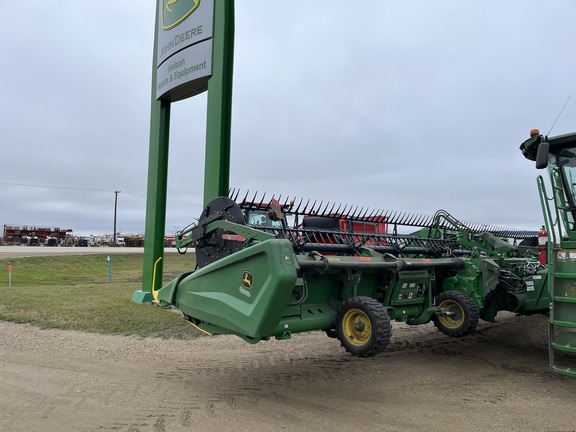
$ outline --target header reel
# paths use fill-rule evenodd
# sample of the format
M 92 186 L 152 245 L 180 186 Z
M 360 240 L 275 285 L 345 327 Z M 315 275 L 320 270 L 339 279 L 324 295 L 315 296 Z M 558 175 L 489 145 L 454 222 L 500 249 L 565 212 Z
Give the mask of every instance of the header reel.
M 219 197 L 210 202 L 203 211 L 196 225 L 177 234 L 177 247 L 194 244 L 198 264 L 200 268 L 238 252 L 253 243 L 273 238 L 289 239 L 296 254 L 318 253 L 329 255 L 359 255 L 364 247 L 382 254 L 390 254 L 398 257 L 415 256 L 428 258 L 446 256 L 469 256 L 479 252 L 472 250 L 478 247 L 486 249 L 492 247 L 483 240 L 486 236 L 511 238 L 515 240 L 530 239 L 536 237 L 536 231 L 515 230 L 494 226 L 460 222 L 444 210 L 440 210 L 433 217 L 388 211 L 377 211 L 350 206 L 307 202 L 285 199 L 281 202 L 281 197 L 265 200 L 265 194 L 260 199 L 255 194 L 250 201 L 247 195 L 238 200 L 238 192 L 231 191 L 230 197 Z M 522 254 L 527 250 L 536 249 L 531 247 L 510 245 L 505 252 Z M 398 226 L 419 227 L 420 231 L 410 234 L 397 234 Z M 357 225 L 371 225 L 370 230 L 352 229 Z M 385 232 L 376 232 L 375 225 L 386 226 Z M 395 234 L 386 232 L 391 225 Z

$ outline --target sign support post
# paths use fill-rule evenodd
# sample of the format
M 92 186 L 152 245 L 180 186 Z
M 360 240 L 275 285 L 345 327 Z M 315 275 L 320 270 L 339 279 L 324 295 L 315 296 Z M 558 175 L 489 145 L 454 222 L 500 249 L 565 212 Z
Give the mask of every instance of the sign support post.
M 229 180 L 234 24 L 234 0 L 157 0 L 153 63 L 148 180 L 142 290 L 135 292 L 131 300 L 138 303 L 152 302 L 152 289 L 160 289 L 163 279 L 163 264 L 167 190 L 170 117 L 170 103 L 193 96 L 208 90 L 208 95 L 204 203 L 215 197 L 228 194 Z
M 229 190 L 230 150 L 233 76 L 234 36 L 234 1 L 215 1 L 214 22 L 214 30 L 215 36 L 213 50 L 213 73 L 208 84 L 207 119 L 204 192 L 204 207 L 217 196 L 228 196 Z

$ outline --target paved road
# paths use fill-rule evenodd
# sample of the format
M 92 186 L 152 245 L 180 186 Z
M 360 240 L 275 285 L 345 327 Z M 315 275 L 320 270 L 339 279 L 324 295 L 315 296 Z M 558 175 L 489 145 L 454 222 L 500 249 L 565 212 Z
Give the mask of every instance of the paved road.
M 144 254 L 144 248 L 134 247 L 57 247 L 35 246 L 0 246 L 0 258 L 13 258 L 50 255 L 85 254 Z M 165 253 L 170 253 L 177 252 L 176 248 L 165 248 Z

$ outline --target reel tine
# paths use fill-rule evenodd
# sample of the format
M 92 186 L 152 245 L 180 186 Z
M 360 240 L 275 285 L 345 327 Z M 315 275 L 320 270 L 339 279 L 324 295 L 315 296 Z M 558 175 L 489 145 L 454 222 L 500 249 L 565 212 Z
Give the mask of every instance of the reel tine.
M 417 214 L 417 216 L 415 222 L 415 226 L 421 227 L 424 225 L 422 224 L 426 217 L 425 216 L 421 214 Z
M 358 206 L 356 206 L 353 211 L 351 217 L 351 219 L 354 219 L 356 217 L 356 213 L 358 208 Z
M 333 211 L 336 204 L 336 203 L 335 201 L 332 205 L 331 210 L 330 208 L 329 214 L 332 214 L 333 216 L 334 212 Z
M 418 223 L 420 227 L 429 227 L 430 223 L 429 224 L 430 217 L 427 215 L 420 215 L 420 219 L 419 219 Z
M 431 227 L 435 227 L 437 224 L 435 222 L 435 217 L 433 217 L 427 216 L 427 226 Z
M 340 216 L 341 212 L 340 214 L 340 210 L 342 206 L 342 204 L 339 204 L 338 207 L 335 212 L 336 215 Z
M 402 220 L 401 224 L 407 226 L 409 226 L 409 222 L 410 214 L 408 212 L 404 212 L 402 215 Z
M 309 198 L 305 205 L 304 209 L 302 210 L 301 214 L 306 215 L 307 213 L 308 206 L 310 202 L 310 200 Z
M 390 215 L 391 211 L 387 210 L 383 213 L 383 217 L 386 219 L 385 222 L 389 222 L 390 218 Z
M 411 225 L 416 227 L 418 224 L 419 215 L 413 212 L 411 220 Z
M 248 197 L 249 192 L 247 189 L 246 193 L 242 199 L 242 202 L 238 204 L 240 204 L 241 205 L 246 202 Z
M 304 202 L 304 198 L 301 198 L 299 203 L 298 206 L 298 211 L 295 212 L 296 214 L 300 214 L 301 210 L 300 212 L 300 207 L 302 206 Z
M 294 214 L 298 214 L 300 207 L 303 201 L 302 197 L 299 202 L 296 209 L 291 212 Z
M 422 215 L 422 216 L 419 222 L 419 225 L 423 227 L 429 227 L 431 224 L 430 217 L 426 215 Z
M 408 223 L 409 216 L 408 212 L 403 212 L 401 216 L 401 220 L 400 224 L 406 226 L 408 225 L 407 221 Z
M 322 209 L 323 204 L 323 200 L 322 199 L 318 205 L 315 205 L 315 215 L 320 216 L 324 216 L 321 209 Z
M 342 217 L 346 219 L 350 219 L 351 217 L 351 212 L 353 208 L 352 206 L 346 205 L 344 209 L 344 211 Z
M 402 222 L 402 225 L 410 226 L 410 219 L 412 216 L 412 214 L 408 212 L 405 212 L 403 216 L 404 218 Z
M 307 213 L 311 214 L 316 215 L 316 206 L 317 200 L 314 200 L 314 201 L 310 209 Z
M 346 204 L 341 204 L 339 208 L 338 209 L 339 217 L 346 219 L 348 218 L 348 205 Z M 341 210 L 339 209 L 342 208 Z
M 396 220 L 396 211 L 393 210 L 389 212 L 388 219 L 388 223 L 393 224 L 393 225 L 397 223 Z
M 406 212 L 402 212 L 398 214 L 399 219 L 396 223 L 399 225 L 407 225 L 405 224 L 406 220 Z
M 435 218 L 433 217 L 427 216 L 427 218 L 426 225 L 430 227 L 435 227 Z
M 410 213 L 409 216 L 408 221 L 409 219 L 409 226 L 415 226 L 415 221 L 417 217 L 418 216 L 414 213 Z
M 374 221 L 375 219 L 375 215 L 376 211 L 375 210 L 371 210 L 370 214 L 364 216 L 367 221 Z

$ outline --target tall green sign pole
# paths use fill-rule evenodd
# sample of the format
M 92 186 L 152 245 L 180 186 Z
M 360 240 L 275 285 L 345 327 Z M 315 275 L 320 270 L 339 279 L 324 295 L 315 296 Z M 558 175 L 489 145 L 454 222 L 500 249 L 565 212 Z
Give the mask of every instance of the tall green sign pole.
M 170 115 L 170 103 L 208 91 L 204 202 L 208 202 L 215 197 L 228 194 L 229 178 L 234 34 L 234 0 L 158 0 L 157 5 L 153 63 L 147 200 L 146 211 L 145 244 L 142 290 L 135 292 L 131 300 L 140 303 L 152 301 L 152 289 L 158 289 L 162 286 L 168 167 Z
M 208 84 L 207 119 L 207 130 L 205 160 L 204 200 L 205 207 L 214 197 L 229 195 L 229 188 L 230 150 L 233 73 L 234 41 L 234 5 L 233 0 L 217 0 L 215 6 L 215 33 L 223 36 L 214 40 L 213 57 L 213 73 Z

